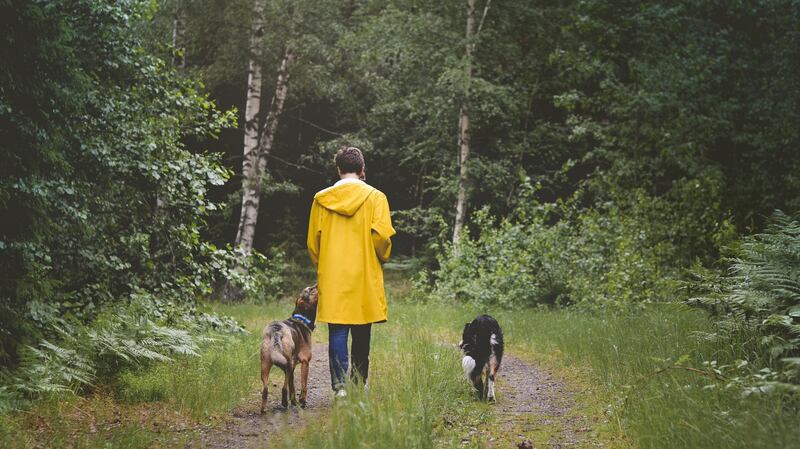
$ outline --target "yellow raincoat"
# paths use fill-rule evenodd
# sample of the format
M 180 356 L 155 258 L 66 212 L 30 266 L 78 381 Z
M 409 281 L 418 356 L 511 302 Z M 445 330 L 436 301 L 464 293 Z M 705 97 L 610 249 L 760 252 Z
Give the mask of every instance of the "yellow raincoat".
M 308 250 L 312 261 L 317 267 L 319 300 L 316 320 L 337 324 L 364 324 L 386 321 L 388 316 L 381 263 L 388 260 L 391 250 L 391 236 L 396 233 L 391 223 L 388 201 L 383 193 L 360 180 L 346 179 L 315 194 L 310 214 L 307 243 Z

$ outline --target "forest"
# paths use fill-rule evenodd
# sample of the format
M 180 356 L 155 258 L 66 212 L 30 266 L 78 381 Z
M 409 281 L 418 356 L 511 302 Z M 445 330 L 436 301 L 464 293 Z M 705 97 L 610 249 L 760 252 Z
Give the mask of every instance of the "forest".
M 0 0 L 0 446 L 11 448 L 277 447 L 362 448 L 796 448 L 800 437 L 800 0 L 162 0 Z M 335 152 L 353 145 L 364 152 L 366 182 L 387 195 L 395 230 L 391 259 L 383 265 L 390 319 L 374 326 L 369 391 L 349 385 L 346 400 L 332 399 L 325 324 L 315 332 L 308 408 L 279 407 L 260 415 L 259 340 L 265 324 L 289 317 L 299 293 L 317 279 L 305 245 L 314 194 L 336 182 Z M 496 403 L 477 401 L 462 371 L 458 342 L 465 322 L 486 312 L 503 326 L 507 354 L 499 371 Z

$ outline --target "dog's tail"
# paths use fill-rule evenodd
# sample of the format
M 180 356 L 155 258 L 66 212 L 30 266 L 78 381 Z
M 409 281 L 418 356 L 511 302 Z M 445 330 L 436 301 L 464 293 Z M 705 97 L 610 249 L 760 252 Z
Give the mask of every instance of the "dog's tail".
M 267 344 L 272 348 L 268 352 L 272 362 L 280 366 L 286 365 L 288 362 L 283 354 L 282 340 L 283 338 L 283 329 L 280 323 L 273 323 L 268 328 L 268 332 L 266 336 L 269 340 L 268 344 L 265 340 L 265 345 Z
M 280 345 L 282 336 L 283 335 L 279 327 L 276 331 L 272 332 L 271 337 L 271 346 L 276 349 L 280 349 Z
M 466 355 L 462 358 L 462 366 L 464 373 L 467 378 L 470 378 L 474 369 L 475 369 L 476 363 L 475 359 L 470 356 Z

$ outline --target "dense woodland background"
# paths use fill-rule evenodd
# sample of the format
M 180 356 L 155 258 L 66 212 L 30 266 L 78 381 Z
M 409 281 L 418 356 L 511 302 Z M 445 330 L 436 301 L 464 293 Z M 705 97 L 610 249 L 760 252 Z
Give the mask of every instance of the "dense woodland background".
M 2 409 L 15 409 L 53 391 L 82 389 L 133 364 L 198 353 L 207 332 L 238 332 L 237 323 L 199 310 L 198 302 L 221 300 L 264 302 L 284 291 L 296 273 L 309 273 L 304 246 L 307 216 L 313 194 L 336 180 L 332 156 L 341 145 L 358 145 L 367 158 L 367 181 L 388 195 L 396 229 L 394 256 L 415 269 L 415 301 L 461 301 L 491 310 L 560 306 L 592 314 L 638 314 L 654 303 L 684 303 L 708 309 L 716 325 L 705 338 L 735 342 L 749 334 L 741 365 L 724 374 L 738 389 L 796 395 L 800 378 L 800 141 L 800 4 L 796 0 L 576 1 L 483 0 L 443 1 L 174 0 L 161 2 L 76 0 L 38 1 L 3 0 L 0 5 L 0 345 Z M 259 200 L 252 240 L 243 239 L 242 186 Z M 460 202 L 466 227 L 453 235 Z

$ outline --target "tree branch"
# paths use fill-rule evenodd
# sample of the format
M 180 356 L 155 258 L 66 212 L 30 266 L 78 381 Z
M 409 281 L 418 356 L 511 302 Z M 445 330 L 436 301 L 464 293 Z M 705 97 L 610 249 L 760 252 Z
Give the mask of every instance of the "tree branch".
M 484 9 L 481 20 L 477 29 L 476 35 L 477 37 L 480 33 L 487 15 L 491 2 L 491 0 L 487 0 L 487 2 Z
M 338 133 L 324 128 L 316 124 L 296 116 L 291 115 L 287 115 L 287 117 L 297 120 L 301 122 L 309 125 L 324 132 L 328 133 L 335 136 L 342 136 L 345 134 Z

